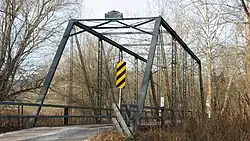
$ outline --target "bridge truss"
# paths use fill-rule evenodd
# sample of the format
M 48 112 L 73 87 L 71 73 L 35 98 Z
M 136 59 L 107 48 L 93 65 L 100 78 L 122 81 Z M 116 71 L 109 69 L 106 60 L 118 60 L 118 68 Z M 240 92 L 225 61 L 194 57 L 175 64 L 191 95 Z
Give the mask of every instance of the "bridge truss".
M 147 102 L 147 95 L 150 91 L 152 95 L 150 96 L 149 101 L 153 101 L 153 106 L 160 107 L 160 97 L 165 97 L 165 109 L 170 109 L 173 114 L 172 118 L 177 118 L 180 111 L 184 111 L 184 116 L 189 111 L 193 113 L 200 112 L 205 113 L 205 105 L 202 82 L 201 66 L 201 62 L 185 43 L 161 16 L 157 17 L 129 18 L 109 19 L 73 19 L 69 21 L 55 55 L 37 99 L 37 104 L 40 104 L 35 114 L 38 116 L 41 110 L 49 88 L 68 40 L 71 38 L 75 37 L 75 42 L 78 50 L 81 49 L 83 41 L 78 39 L 77 36 L 88 33 L 97 38 L 98 42 L 98 48 L 97 52 L 98 60 L 97 64 L 98 68 L 97 84 L 98 88 L 97 93 L 93 95 L 100 109 L 97 114 L 101 114 L 101 108 L 104 107 L 105 95 L 103 89 L 104 85 L 103 78 L 103 74 L 109 70 L 109 60 L 105 59 L 107 55 L 107 49 L 105 46 L 110 46 L 114 47 L 117 55 L 113 61 L 116 62 L 122 59 L 128 62 L 127 66 L 129 70 L 133 70 L 131 77 L 127 79 L 133 80 L 133 91 L 134 95 L 133 100 L 129 102 L 136 105 L 136 112 L 134 113 L 135 125 L 140 126 L 141 115 L 143 111 L 144 107 Z M 115 84 L 113 80 L 109 79 L 109 87 L 111 92 L 117 95 L 114 89 Z M 125 97 L 121 102 L 125 103 L 129 103 Z M 118 99 L 114 97 L 112 101 L 116 103 Z M 123 90 L 123 96 L 126 95 L 127 90 Z M 80 61 L 83 63 L 84 59 L 80 57 Z M 108 73 L 109 78 L 111 78 L 112 74 Z M 34 125 L 36 124 L 37 118 L 35 118 Z

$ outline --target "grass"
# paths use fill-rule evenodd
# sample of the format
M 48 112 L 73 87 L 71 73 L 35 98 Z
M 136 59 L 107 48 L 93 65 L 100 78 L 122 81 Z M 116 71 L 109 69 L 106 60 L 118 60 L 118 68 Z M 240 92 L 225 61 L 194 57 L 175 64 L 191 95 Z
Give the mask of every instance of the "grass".
M 108 131 L 110 132 L 104 132 L 98 135 L 94 136 L 89 139 L 89 141 L 122 141 L 126 140 L 126 136 L 122 134 L 119 134 L 113 131 Z
M 236 117 L 232 118 L 233 117 L 218 117 L 213 119 L 201 120 L 194 120 L 194 119 L 186 121 L 178 126 L 172 127 L 154 128 L 152 127 L 146 130 L 138 132 L 135 136 L 134 140 L 139 141 L 250 141 L 250 122 L 249 120 Z M 118 134 L 114 132 L 106 132 L 91 138 L 90 141 L 128 141 L 132 139 L 128 139 L 123 135 Z

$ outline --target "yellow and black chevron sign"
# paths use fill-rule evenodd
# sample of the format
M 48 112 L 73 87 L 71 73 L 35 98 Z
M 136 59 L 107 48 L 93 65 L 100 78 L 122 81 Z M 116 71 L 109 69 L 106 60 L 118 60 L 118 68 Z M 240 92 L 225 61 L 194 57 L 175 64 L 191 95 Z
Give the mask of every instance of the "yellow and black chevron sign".
M 116 80 L 116 86 L 121 89 L 125 88 L 126 71 L 126 62 L 121 61 L 120 60 L 117 64 Z

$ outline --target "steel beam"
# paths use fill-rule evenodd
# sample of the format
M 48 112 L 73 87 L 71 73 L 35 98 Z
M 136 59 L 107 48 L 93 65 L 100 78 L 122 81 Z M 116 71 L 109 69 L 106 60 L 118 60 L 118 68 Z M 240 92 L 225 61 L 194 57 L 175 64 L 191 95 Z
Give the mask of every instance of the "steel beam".
M 201 66 L 201 62 L 199 58 L 190 50 L 186 44 L 177 34 L 168 24 L 161 16 L 161 23 L 164 28 L 171 34 L 173 38 L 175 38 L 178 43 L 182 46 L 184 50 L 188 52 L 189 55 L 197 62 L 199 69 L 199 74 L 200 90 L 201 100 L 202 112 L 205 113 L 205 104 L 204 95 L 203 88 L 202 79 Z
M 94 26 L 90 26 L 91 28 L 96 29 L 114 29 L 129 28 L 133 28 L 142 32 L 145 34 L 152 34 L 151 32 L 145 31 L 141 29 L 137 28 L 137 27 L 142 25 L 145 24 L 146 24 L 155 20 L 155 18 L 152 18 L 152 19 L 139 23 L 138 23 L 134 25 L 131 24 L 131 25 L 124 23 L 118 20 L 122 20 L 120 19 L 112 19 L 107 22 Z M 100 27 L 100 25 L 104 25 L 108 23 L 111 22 L 116 22 L 121 24 L 125 26 L 118 26 L 114 27 L 116 26 L 110 26 L 112 27 L 108 26 L 104 27 Z
M 155 91 L 156 91 L 154 85 L 155 84 L 153 80 L 153 75 L 151 71 L 150 83 L 151 85 L 152 97 L 154 104 L 155 107 L 160 107 L 159 106 L 158 102 L 157 104 L 157 99 Z M 155 110 L 155 114 L 158 120 L 160 118 L 158 113 L 158 109 L 156 108 Z
M 172 93 L 171 104 L 171 108 L 173 111 L 173 115 L 175 118 L 175 111 L 174 111 L 177 107 L 177 86 L 176 81 L 177 77 L 176 79 L 177 71 L 177 50 L 176 41 L 173 37 L 172 40 L 172 60 L 171 64 L 172 74 Z
M 169 108 L 169 104 L 171 103 L 169 103 L 171 98 L 170 99 L 171 94 L 170 94 L 171 92 L 169 82 L 168 72 L 168 68 L 167 59 L 164 46 L 163 34 L 161 33 L 166 32 L 162 30 L 162 29 L 161 27 L 160 38 L 160 43 L 162 60 L 162 64 L 164 67 L 163 66 L 163 71 L 166 87 L 167 85 L 167 94 L 165 96 L 165 107 Z
M 161 23 L 164 28 L 173 36 L 171 37 L 174 37 L 179 44 L 183 47 L 185 51 L 187 51 L 192 58 L 195 59 L 198 64 L 200 64 L 200 59 L 190 50 L 186 44 L 179 36 L 170 26 L 161 16 Z
M 110 21 L 123 20 L 139 20 L 150 19 L 154 19 L 159 17 L 139 17 L 137 18 L 124 18 L 110 19 L 73 19 L 76 21 L 105 21 L 112 20 Z
M 190 89 L 191 100 L 193 100 L 194 94 L 194 88 L 195 90 L 194 85 L 195 81 L 194 76 L 194 61 L 195 60 L 191 59 L 191 78 L 190 82 L 191 80 L 190 85 L 191 88 Z M 193 110 L 193 105 L 195 104 L 191 103 L 191 110 Z
M 139 59 L 135 58 L 134 63 L 135 72 L 133 73 L 135 74 L 134 79 L 134 103 L 137 104 L 138 104 L 138 74 L 139 70 L 138 65 L 138 60 Z
M 152 37 L 151 44 L 149 52 L 148 57 L 144 74 L 142 82 L 142 84 L 140 92 L 140 96 L 138 105 L 138 109 L 136 113 L 135 120 L 137 128 L 140 126 L 140 122 L 141 114 L 143 110 L 145 102 L 147 91 L 149 83 L 149 82 L 151 75 L 151 71 L 154 59 L 156 47 L 158 36 L 160 28 L 161 22 L 161 18 L 159 17 L 155 19 L 154 32 L 153 30 L 154 35 Z
M 40 104 L 37 110 L 36 115 L 37 116 L 38 116 L 41 110 L 42 105 L 43 107 L 44 100 L 46 96 L 47 92 L 49 88 L 54 75 L 57 67 L 61 58 L 63 52 L 68 39 L 72 29 L 74 25 L 74 23 L 71 19 L 68 23 L 68 24 L 63 36 L 59 45 L 56 53 L 53 60 L 48 73 L 47 74 L 45 78 L 45 80 L 41 89 L 38 95 L 38 97 L 36 103 L 39 104 Z M 34 118 L 33 126 L 35 126 L 36 125 L 37 117 Z
M 147 34 L 139 31 L 133 31 L 131 32 L 103 32 L 100 34 L 105 35 L 130 35 L 133 34 L 131 35 L 138 34 Z M 149 32 L 149 31 L 148 30 L 148 32 Z
M 103 23 L 101 23 L 99 24 L 94 26 L 94 28 L 97 27 L 99 27 L 103 25 L 107 24 L 111 22 L 111 20 L 108 21 Z
M 182 64 L 183 62 L 182 68 L 183 66 L 182 70 L 183 68 L 182 73 L 182 78 L 183 76 L 182 81 L 182 94 L 183 92 L 182 100 L 183 104 L 182 102 L 182 110 L 184 110 L 184 115 L 183 113 L 184 118 L 186 118 L 187 104 L 187 80 L 188 82 L 187 77 L 187 71 L 186 73 L 187 69 L 187 53 L 184 49 L 183 51 L 183 60 Z
M 132 26 L 136 27 L 146 24 L 155 20 L 155 18 L 152 18 L 152 19 L 145 21 L 141 23 L 139 23 L 135 25 Z
M 157 63 L 156 68 L 158 70 L 156 74 L 156 80 L 157 84 L 158 84 L 156 88 L 156 92 L 157 96 L 156 96 L 157 98 L 157 100 L 160 104 L 161 92 L 161 87 L 160 89 L 161 83 L 161 72 L 159 70 L 161 69 L 160 64 L 161 66 L 160 61 L 161 63 L 160 49 L 160 45 L 163 45 L 161 44 L 161 40 L 162 38 L 160 37 L 158 38 L 159 46 L 156 47 L 156 65 Z M 159 37 L 160 36 L 161 33 L 159 33 Z
M 70 54 L 69 69 L 69 84 L 68 99 L 68 105 L 71 105 L 73 93 L 73 65 L 74 61 L 73 60 L 74 54 L 73 49 L 74 51 L 73 47 L 74 49 L 74 43 L 73 39 L 74 41 L 73 37 L 71 38 L 70 39 L 70 48 L 69 50 Z M 71 111 L 70 108 L 69 111 Z
M 105 35 L 130 35 L 133 34 L 131 35 L 138 34 L 147 34 L 139 31 L 129 31 L 127 32 L 103 32 L 100 34 Z M 165 31 L 163 32 L 161 33 L 169 33 Z M 151 31 L 146 31 L 149 32 Z
M 76 32 L 72 34 L 68 35 L 71 36 L 72 36 L 85 32 L 85 30 L 81 30 L 83 31 Z
M 127 53 L 135 57 L 136 58 L 137 58 L 144 62 L 148 62 L 147 61 L 146 59 L 142 57 L 130 50 L 117 43 L 101 34 L 94 30 L 93 30 L 89 27 L 79 22 L 75 21 L 74 24 L 80 28 L 81 28 L 92 34 L 97 37 L 114 46 Z
M 150 46 L 152 44 L 120 44 L 123 46 L 128 46 L 126 47 L 134 46 L 139 47 Z M 168 44 L 163 44 L 166 45 L 173 45 L 170 43 Z M 157 45 L 163 45 L 159 43 L 158 43 Z
M 103 68 L 102 70 L 103 62 L 103 44 L 102 40 L 99 39 L 98 42 L 98 73 L 97 77 L 98 81 L 98 86 L 97 101 L 98 109 L 99 107 L 98 114 L 101 115 L 102 113 L 101 109 L 103 104 L 102 98 L 103 100 L 103 74 L 102 76 L 103 72 Z
M 206 109 L 205 104 L 205 100 L 203 88 L 202 72 L 201 69 L 201 64 L 202 63 L 198 64 L 199 73 L 199 77 L 200 89 L 201 103 L 203 116 L 204 114 L 205 116 L 205 107 Z
M 90 27 L 92 29 L 119 29 L 130 28 L 130 26 L 105 26 L 101 27 L 91 26 L 87 26 Z
M 129 128 L 126 123 L 121 113 L 120 108 L 118 108 L 118 106 L 114 103 L 112 103 L 112 107 L 116 116 L 117 121 L 120 123 L 121 127 L 126 135 L 133 138 L 133 136 L 130 129 Z
M 153 33 L 145 31 L 136 27 L 137 26 L 129 25 L 128 24 L 118 21 L 117 22 L 121 24 L 129 27 L 142 32 L 146 34 L 153 35 Z

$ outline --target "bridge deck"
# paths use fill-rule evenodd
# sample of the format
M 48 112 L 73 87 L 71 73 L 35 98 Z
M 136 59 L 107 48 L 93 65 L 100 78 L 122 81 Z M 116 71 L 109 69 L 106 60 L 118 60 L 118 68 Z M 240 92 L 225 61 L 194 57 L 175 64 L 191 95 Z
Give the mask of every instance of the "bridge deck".
M 0 141 L 70 141 L 82 141 L 87 138 L 102 132 L 113 128 L 113 125 L 107 124 L 103 125 L 76 125 L 72 126 L 56 127 L 39 127 L 35 128 L 25 129 L 18 131 L 1 134 L 0 135 Z

